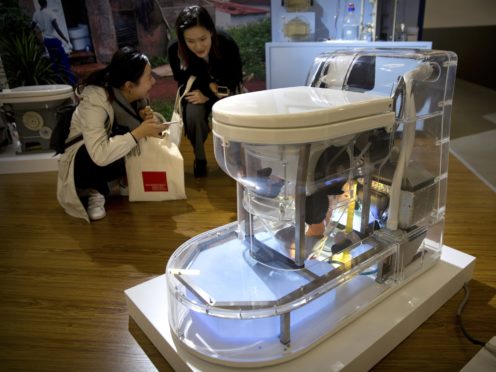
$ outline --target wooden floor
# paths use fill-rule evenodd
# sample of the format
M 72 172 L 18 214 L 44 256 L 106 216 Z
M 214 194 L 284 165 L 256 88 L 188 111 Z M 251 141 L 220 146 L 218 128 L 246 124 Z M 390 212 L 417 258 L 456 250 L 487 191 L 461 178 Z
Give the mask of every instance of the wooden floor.
M 183 142 L 188 200 L 158 203 L 129 203 L 124 197 L 115 197 L 107 201 L 107 218 L 91 224 L 69 217 L 58 205 L 55 197 L 56 173 L 0 175 L 0 371 L 172 371 L 170 367 L 128 315 L 123 291 L 163 273 L 168 259 L 176 247 L 193 236 L 236 219 L 235 183 L 217 168 L 212 153 L 208 154 L 210 174 L 206 179 L 196 180 L 192 177 L 190 144 Z M 471 296 L 463 314 L 464 324 L 474 337 L 486 341 L 496 334 L 496 211 L 496 196 L 452 156 L 450 163 L 448 202 L 444 243 L 477 257 L 474 277 L 470 284 Z M 479 347 L 472 344 L 462 335 L 455 322 L 456 311 L 463 297 L 462 290 L 377 365 L 373 371 L 457 371 L 477 353 Z M 206 147 L 211 149 L 211 140 Z

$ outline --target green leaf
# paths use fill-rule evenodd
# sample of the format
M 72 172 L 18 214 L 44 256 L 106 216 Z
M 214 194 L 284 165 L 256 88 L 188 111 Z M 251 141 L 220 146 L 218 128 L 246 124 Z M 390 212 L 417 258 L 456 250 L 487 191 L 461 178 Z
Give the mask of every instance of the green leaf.
M 21 30 L 20 32 L 7 38 L 0 35 L 0 51 L 5 72 L 9 82 L 9 86 L 13 88 L 18 86 L 54 84 L 57 79 L 57 74 L 53 71 L 51 61 L 44 56 L 44 48 L 39 43 L 34 33 L 27 30 Z
M 265 79 L 265 43 L 270 41 L 271 37 L 271 30 L 270 19 L 266 17 L 266 19 L 243 26 L 234 27 L 227 30 L 239 46 L 241 56 L 243 63 L 243 69 L 246 74 L 250 74 L 253 73 L 255 77 Z

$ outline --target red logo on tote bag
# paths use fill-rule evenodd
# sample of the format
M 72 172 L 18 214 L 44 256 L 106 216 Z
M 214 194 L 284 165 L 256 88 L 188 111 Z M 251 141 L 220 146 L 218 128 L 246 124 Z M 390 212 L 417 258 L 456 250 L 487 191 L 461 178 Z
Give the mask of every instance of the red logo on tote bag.
M 143 171 L 142 174 L 144 190 L 146 192 L 168 192 L 167 177 L 166 172 Z

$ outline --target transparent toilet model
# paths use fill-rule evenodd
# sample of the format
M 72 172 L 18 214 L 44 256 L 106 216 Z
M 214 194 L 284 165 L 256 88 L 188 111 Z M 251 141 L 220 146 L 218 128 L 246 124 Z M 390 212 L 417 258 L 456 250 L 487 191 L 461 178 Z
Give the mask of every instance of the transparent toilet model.
M 446 195 L 450 118 L 457 57 L 452 52 L 404 50 L 356 50 L 325 54 L 317 57 L 308 76 L 308 86 L 269 90 L 228 97 L 213 106 L 213 129 L 215 157 L 222 170 L 237 181 L 237 221 L 196 236 L 179 247 L 169 260 L 166 270 L 169 302 L 169 322 L 173 336 L 198 356 L 216 363 L 234 366 L 259 366 L 279 363 L 300 355 L 337 331 L 399 288 L 436 264 L 441 256 Z

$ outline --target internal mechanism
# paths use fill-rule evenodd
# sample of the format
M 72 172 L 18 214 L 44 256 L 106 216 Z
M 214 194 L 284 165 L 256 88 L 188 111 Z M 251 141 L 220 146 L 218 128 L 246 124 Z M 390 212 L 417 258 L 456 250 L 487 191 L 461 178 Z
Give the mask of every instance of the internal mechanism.
M 266 156 L 272 151 L 262 146 L 242 145 L 247 159 L 258 159 L 249 163 L 255 170 L 252 176 L 242 177 L 240 182 L 243 186 L 243 207 L 247 212 L 250 227 L 255 219 L 273 238 L 270 243 L 264 243 L 252 232 L 248 232 L 251 243 L 256 242 L 252 255 L 269 266 L 294 268 L 303 267 L 306 260 L 334 261 L 334 256 L 358 244 L 377 230 L 385 229 L 388 216 L 389 196 L 397 158 L 393 135 L 382 129 L 376 130 L 310 146 L 307 152 L 298 146 L 286 146 L 283 153 L 274 153 L 273 159 Z M 399 228 L 407 233 L 413 231 L 431 215 L 436 192 L 434 176 L 414 161 L 408 168 L 402 186 Z M 308 171 L 302 187 L 297 187 L 297 169 L 288 165 L 307 163 Z M 412 246 L 412 238 L 407 238 L 402 246 L 409 251 L 410 260 L 402 260 L 402 265 L 407 265 L 414 257 L 420 245 Z M 298 159 L 302 154 L 309 159 Z M 264 157 L 259 156 L 263 151 Z

